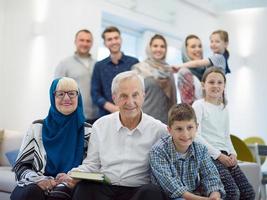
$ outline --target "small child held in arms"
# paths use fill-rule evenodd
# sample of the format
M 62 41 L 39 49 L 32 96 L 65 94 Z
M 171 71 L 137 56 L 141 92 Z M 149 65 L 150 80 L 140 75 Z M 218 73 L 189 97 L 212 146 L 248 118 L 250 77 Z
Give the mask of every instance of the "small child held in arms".
M 225 194 L 219 174 L 208 153 L 207 148 L 201 144 L 193 141 L 197 132 L 197 122 L 195 113 L 192 107 L 188 104 L 182 103 L 183 104 L 174 105 L 170 110 L 168 116 L 168 128 L 170 135 L 161 138 L 153 147 L 150 153 L 150 164 L 152 171 L 152 182 L 161 186 L 164 191 L 168 194 L 169 198 L 174 200 L 183 199 L 189 199 L 218 200 L 222 198 Z
M 209 56 L 210 57 L 204 59 L 196 60 L 189 61 L 185 63 L 173 66 L 173 70 L 176 72 L 180 70 L 179 69 L 183 67 L 188 68 L 196 68 L 205 66 L 209 67 L 214 66 L 221 68 L 224 72 L 226 74 L 231 72 L 231 71 L 228 65 L 229 52 L 227 49 L 229 42 L 229 37 L 227 32 L 223 30 L 215 30 L 210 36 L 210 47 L 213 53 L 213 55 Z

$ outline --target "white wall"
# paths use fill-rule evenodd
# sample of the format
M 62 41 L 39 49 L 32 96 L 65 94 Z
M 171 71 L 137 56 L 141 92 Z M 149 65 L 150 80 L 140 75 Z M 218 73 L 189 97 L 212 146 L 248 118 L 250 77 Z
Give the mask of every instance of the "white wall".
M 266 37 L 267 33 L 266 23 L 267 13 L 267 9 L 249 9 L 247 10 L 233 11 L 226 14 L 221 18 L 222 25 L 230 34 L 230 42 L 229 49 L 231 54 L 230 61 L 232 72 L 228 77 L 228 94 L 231 122 L 231 132 L 243 138 L 250 136 L 262 136 L 267 142 L 267 125 L 266 121 L 267 115 L 267 77 L 266 79 L 267 72 L 267 68 L 265 60 L 266 58 L 266 51 L 267 41 Z
M 49 101 L 48 90 L 53 77 L 54 68 L 61 59 L 73 53 L 74 49 L 73 40 L 74 35 L 77 30 L 83 28 L 88 28 L 93 32 L 95 40 L 93 51 L 95 58 L 98 44 L 102 41 L 100 37 L 101 20 L 101 16 L 103 12 L 115 15 L 122 21 L 131 22 L 132 28 L 148 27 L 151 30 L 158 31 L 165 34 L 182 38 L 188 33 L 194 32 L 204 37 L 208 33 L 216 26 L 217 22 L 215 17 L 200 12 L 186 5 L 178 3 L 176 8 L 180 10 L 180 14 L 174 19 L 172 24 L 156 20 L 155 18 L 143 15 L 102 1 L 82 0 L 71 0 L 67 1 L 61 0 L 54 1 L 50 0 L 30 0 L 26 1 L 6 0 L 5 12 L 1 12 L 0 19 L 5 19 L 4 24 L 0 22 L 0 32 L 4 29 L 4 34 L 0 39 L 3 43 L 2 52 L 3 60 L 0 68 L 5 70 L 1 75 L 1 85 L 5 85 L 3 92 L 8 98 L 1 98 L 1 103 L 4 105 L 0 113 L 1 120 L 0 127 L 24 131 L 33 120 L 43 118 L 46 116 L 49 106 Z M 201 33 L 198 31 L 201 27 Z M 2 18 L 3 13 L 6 15 Z
M 42 5 L 38 10 L 38 4 L 46 1 L 33 0 L 26 1 L 6 0 L 6 9 L 5 24 L 0 27 L 4 30 L 3 41 L 3 60 L 0 68 L 5 70 L 1 77 L 6 85 L 3 92 L 8 98 L 1 98 L 1 102 L 4 105 L 0 114 L 2 116 L 0 127 L 24 131 L 33 120 L 43 118 L 46 116 L 49 106 L 49 100 L 48 91 L 53 75 L 54 69 L 59 60 L 73 53 L 74 49 L 73 41 L 75 32 L 82 28 L 88 28 L 92 31 L 94 35 L 99 35 L 101 19 L 101 14 L 98 8 L 86 1 L 78 1 L 71 0 L 66 4 L 64 0 L 52 1 L 47 1 L 47 5 Z M 46 12 L 42 21 L 42 16 L 37 17 L 44 9 Z M 96 45 L 92 51 L 96 53 Z M 94 40 L 99 41 L 98 36 Z
M 0 84 L 2 87 L 0 88 L 6 88 L 5 83 L 3 77 L 4 72 L 3 61 L 3 51 L 4 53 L 3 44 L 2 46 L 4 38 L 3 36 L 4 32 L 4 22 L 5 12 L 4 14 L 5 8 L 5 4 L 4 0 L 0 0 L 0 45 L 1 43 L 0 48 Z M 3 127 L 3 123 L 4 117 L 3 119 L 4 115 L 2 114 L 1 114 L 3 111 L 3 107 L 4 91 L 2 91 L 1 93 L 0 91 L 0 127 Z

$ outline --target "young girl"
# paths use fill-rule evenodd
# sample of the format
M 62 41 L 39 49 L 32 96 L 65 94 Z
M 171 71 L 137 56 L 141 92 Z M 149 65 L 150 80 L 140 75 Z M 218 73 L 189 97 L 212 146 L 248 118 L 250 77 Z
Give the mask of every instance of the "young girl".
M 199 133 L 197 137 L 198 141 L 204 144 L 208 147 L 208 151 L 214 162 L 218 170 L 226 192 L 226 199 L 233 200 L 243 199 L 252 200 L 256 197 L 252 187 L 238 165 L 235 151 L 230 138 L 229 129 L 229 116 L 224 92 L 225 90 L 226 78 L 223 71 L 217 67 L 211 67 L 206 70 L 202 78 L 203 98 L 194 102 L 192 106 L 196 112 L 197 120 L 199 124 Z
M 179 69 L 183 67 L 188 68 L 197 68 L 205 66 L 209 67 L 212 66 L 216 66 L 222 69 L 225 73 L 229 73 L 231 72 L 228 65 L 229 52 L 227 49 L 229 41 L 228 33 L 226 31 L 222 30 L 216 30 L 211 34 L 210 39 L 210 47 L 213 52 L 213 55 L 205 59 L 195 60 L 190 61 L 182 64 L 173 66 L 174 71 L 178 71 Z

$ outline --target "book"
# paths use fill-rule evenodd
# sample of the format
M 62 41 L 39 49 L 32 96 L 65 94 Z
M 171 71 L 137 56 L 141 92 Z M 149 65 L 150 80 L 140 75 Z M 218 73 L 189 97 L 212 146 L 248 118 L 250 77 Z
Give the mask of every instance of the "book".
M 101 182 L 107 184 L 111 184 L 111 182 L 109 178 L 103 174 L 101 173 L 81 172 L 83 171 L 72 171 L 69 173 L 70 177 L 71 177 L 75 179 L 83 179 L 92 181 Z

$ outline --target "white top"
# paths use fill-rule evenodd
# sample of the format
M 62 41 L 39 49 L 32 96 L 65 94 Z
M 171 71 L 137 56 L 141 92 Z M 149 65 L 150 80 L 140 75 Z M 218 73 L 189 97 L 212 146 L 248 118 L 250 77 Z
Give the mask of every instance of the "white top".
M 148 156 L 153 144 L 157 142 L 158 139 L 167 134 L 167 129 L 165 124 L 142 112 L 142 118 L 136 129 L 130 130 L 122 125 L 119 116 L 119 111 L 105 116 L 96 121 L 93 125 L 92 133 L 90 138 L 87 157 L 79 167 L 72 170 L 75 170 L 93 172 L 100 172 L 105 174 L 111 181 L 112 185 L 119 185 L 124 186 L 137 187 L 150 182 L 149 165 Z
M 201 99 L 194 102 L 192 106 L 195 111 L 198 123 L 199 123 L 198 132 L 196 139 L 197 140 L 207 146 L 209 153 L 213 159 L 218 159 L 221 150 L 228 152 L 230 154 L 236 154 L 236 153 L 232 144 L 229 131 L 229 116 L 228 109 L 223 104 L 219 105 L 215 105 L 207 102 L 203 99 Z

